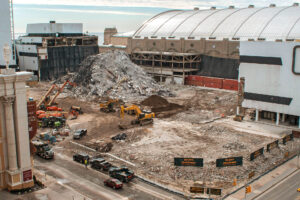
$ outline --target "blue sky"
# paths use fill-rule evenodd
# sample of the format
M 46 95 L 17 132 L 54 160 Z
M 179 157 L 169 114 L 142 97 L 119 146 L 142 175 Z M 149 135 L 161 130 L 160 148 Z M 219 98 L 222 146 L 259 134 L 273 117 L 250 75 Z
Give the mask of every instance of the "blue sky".
M 200 0 L 25 0 L 14 0 L 15 33 L 22 33 L 26 32 L 26 25 L 29 23 L 44 23 L 54 19 L 57 22 L 76 22 L 84 24 L 84 31 L 95 32 L 103 32 L 105 27 L 116 27 L 120 32 L 124 32 L 136 30 L 144 21 L 161 12 L 172 9 L 192 9 L 197 6 L 201 9 L 206 9 L 212 6 L 219 8 L 224 8 L 233 5 L 237 7 L 247 7 L 250 3 L 258 7 L 269 6 L 269 4 L 274 3 L 278 6 L 286 6 L 291 5 L 295 2 L 300 3 L 300 0 L 288 0 L 284 1 L 280 0 Z

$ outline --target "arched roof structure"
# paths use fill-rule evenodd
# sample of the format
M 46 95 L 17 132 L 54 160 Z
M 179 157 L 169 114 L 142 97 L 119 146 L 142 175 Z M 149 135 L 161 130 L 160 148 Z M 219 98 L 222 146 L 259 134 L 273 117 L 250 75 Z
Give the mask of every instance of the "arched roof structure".
M 297 4 L 289 7 L 277 7 L 273 6 L 260 8 L 256 8 L 251 6 L 247 8 L 234 8 L 220 9 L 198 10 L 182 11 L 184 10 L 172 10 L 158 14 L 144 23 L 134 34 L 132 38 L 142 38 L 146 37 L 151 38 L 160 38 L 162 37 L 178 39 L 180 38 L 195 39 L 205 38 L 218 39 L 228 38 L 230 40 L 237 40 L 260 39 L 273 41 L 279 39 L 283 40 L 300 39 L 300 8 Z

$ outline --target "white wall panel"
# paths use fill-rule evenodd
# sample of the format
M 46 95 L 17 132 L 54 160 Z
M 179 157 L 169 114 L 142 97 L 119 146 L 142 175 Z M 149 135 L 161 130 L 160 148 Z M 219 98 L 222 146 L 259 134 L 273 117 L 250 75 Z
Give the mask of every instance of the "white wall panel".
M 292 72 L 293 54 L 294 47 L 300 44 L 295 42 L 241 42 L 240 47 L 240 55 L 268 57 L 281 57 L 282 61 L 282 66 L 278 65 L 259 64 L 249 63 L 241 63 L 239 70 L 239 77 L 245 77 L 245 92 L 253 93 L 276 96 L 292 98 L 293 99 L 290 105 L 281 105 L 279 104 L 262 102 L 250 100 L 245 100 L 242 105 L 245 107 L 282 113 L 300 116 L 300 75 L 296 75 Z

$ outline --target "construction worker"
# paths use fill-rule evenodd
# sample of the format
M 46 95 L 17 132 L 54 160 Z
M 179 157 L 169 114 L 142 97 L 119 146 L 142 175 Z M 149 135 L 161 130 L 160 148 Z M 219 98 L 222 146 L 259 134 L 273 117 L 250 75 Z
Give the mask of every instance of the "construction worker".
M 88 162 L 86 158 L 84 161 L 84 163 L 86 168 L 87 168 Z

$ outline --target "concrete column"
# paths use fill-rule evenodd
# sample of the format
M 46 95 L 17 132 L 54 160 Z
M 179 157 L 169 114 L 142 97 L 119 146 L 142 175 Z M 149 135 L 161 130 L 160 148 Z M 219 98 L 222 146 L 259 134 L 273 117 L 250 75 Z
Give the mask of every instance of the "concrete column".
M 278 126 L 279 125 L 280 117 L 280 113 L 277 113 L 276 120 L 276 125 Z
M 255 121 L 258 121 L 259 119 L 259 111 L 260 110 L 256 109 Z
M 237 115 L 239 115 L 240 111 L 240 107 L 238 106 L 237 105 L 236 114 Z
M 284 114 L 282 114 L 282 122 L 285 122 L 285 119 L 286 115 Z
M 28 168 L 31 166 L 30 157 L 30 148 L 28 126 L 28 120 L 27 105 L 26 96 L 25 79 L 27 79 L 27 76 L 18 76 L 15 83 L 14 82 L 15 93 L 16 95 L 14 107 L 15 121 L 16 143 L 18 156 L 18 162 L 19 166 L 22 170 L 24 168 Z
M 14 122 L 13 109 L 12 105 L 14 101 L 14 96 L 4 96 L 6 97 L 2 97 L 2 100 L 4 105 L 5 119 L 6 135 L 7 139 L 8 155 L 8 166 L 10 171 L 14 171 L 18 169 L 17 162 L 16 142 L 15 131 L 14 126 Z

